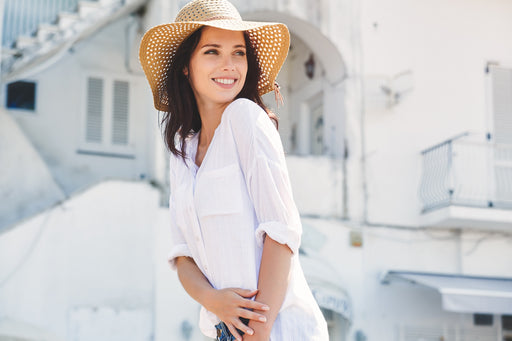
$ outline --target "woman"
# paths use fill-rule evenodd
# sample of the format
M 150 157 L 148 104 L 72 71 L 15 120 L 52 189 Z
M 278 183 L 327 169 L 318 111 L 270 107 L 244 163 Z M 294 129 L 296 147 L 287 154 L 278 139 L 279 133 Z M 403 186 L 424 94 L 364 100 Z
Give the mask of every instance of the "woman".
M 190 296 L 201 304 L 200 327 L 205 335 L 222 340 L 270 340 L 275 341 L 328 340 L 326 323 L 306 283 L 298 258 L 301 230 L 300 219 L 292 197 L 281 141 L 272 120 L 277 121 L 264 105 L 260 96 L 274 89 L 275 79 L 285 59 L 289 45 L 289 34 L 285 24 L 244 22 L 235 8 L 226 0 L 194 0 L 181 10 L 174 23 L 154 27 L 146 33 L 141 43 L 140 60 L 153 92 L 155 107 L 165 113 L 163 120 L 165 141 L 171 153 L 170 164 L 172 248 L 169 257 L 170 266 L 176 270 L 183 286 Z

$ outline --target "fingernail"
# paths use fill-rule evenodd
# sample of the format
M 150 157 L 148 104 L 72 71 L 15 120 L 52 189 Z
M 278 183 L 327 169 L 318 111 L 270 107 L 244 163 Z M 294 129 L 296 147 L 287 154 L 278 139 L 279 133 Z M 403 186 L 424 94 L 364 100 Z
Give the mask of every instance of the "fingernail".
M 267 320 L 266 317 L 262 316 L 260 318 L 259 316 L 259 321 L 264 322 L 268 321 Z
M 262 309 L 263 310 L 267 311 L 271 309 L 267 306 L 263 306 Z
M 254 334 L 253 330 L 249 329 L 246 331 L 247 334 L 252 335 Z

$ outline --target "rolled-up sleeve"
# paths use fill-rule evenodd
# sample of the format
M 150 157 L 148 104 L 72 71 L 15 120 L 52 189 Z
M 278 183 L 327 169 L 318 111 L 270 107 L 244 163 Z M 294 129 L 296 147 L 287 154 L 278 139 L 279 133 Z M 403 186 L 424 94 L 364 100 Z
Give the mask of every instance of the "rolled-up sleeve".
M 168 255 L 168 262 L 172 270 L 176 270 L 176 258 L 182 256 L 192 257 L 190 250 L 181 230 L 176 221 L 175 197 L 172 192 L 175 188 L 174 174 L 173 172 L 174 166 L 171 157 L 170 168 L 170 189 L 171 193 L 169 201 L 170 224 L 171 234 L 171 249 Z
M 279 135 L 268 115 L 256 104 L 248 100 L 239 100 L 241 108 L 234 107 L 231 116 L 231 126 L 249 195 L 253 203 L 258 223 L 255 233 L 257 242 L 262 247 L 265 234 L 279 243 L 287 245 L 295 255 L 299 250 L 302 229 L 299 214 L 294 201 L 282 145 Z

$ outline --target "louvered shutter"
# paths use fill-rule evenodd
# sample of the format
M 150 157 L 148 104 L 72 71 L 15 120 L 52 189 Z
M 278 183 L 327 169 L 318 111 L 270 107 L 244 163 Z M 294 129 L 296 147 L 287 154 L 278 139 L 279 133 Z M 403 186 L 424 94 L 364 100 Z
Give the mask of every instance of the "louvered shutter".
M 512 68 L 491 67 L 492 97 L 492 104 L 494 128 L 494 135 L 495 146 L 493 150 L 494 164 L 494 178 L 495 184 L 494 205 L 498 207 L 512 207 Z
M 494 126 L 494 139 L 496 143 L 503 143 L 512 144 L 512 69 L 497 67 L 491 67 L 492 91 L 493 116 Z
M 98 78 L 88 78 L 87 91 L 87 101 L 86 124 L 86 142 L 102 142 L 103 112 L 103 80 Z
M 128 102 L 129 88 L 129 83 L 125 81 L 120 81 L 116 80 L 113 84 L 113 99 L 112 106 L 113 110 L 112 133 L 112 144 L 117 145 L 128 145 L 128 114 L 129 106 Z

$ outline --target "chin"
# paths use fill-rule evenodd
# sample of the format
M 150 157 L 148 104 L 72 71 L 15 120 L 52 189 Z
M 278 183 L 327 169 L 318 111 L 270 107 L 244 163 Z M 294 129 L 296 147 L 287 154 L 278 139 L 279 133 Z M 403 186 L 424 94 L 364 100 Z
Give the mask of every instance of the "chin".
M 236 95 L 228 96 L 222 96 L 218 98 L 218 101 L 221 103 L 230 103 L 235 100 L 238 95 L 238 92 Z

